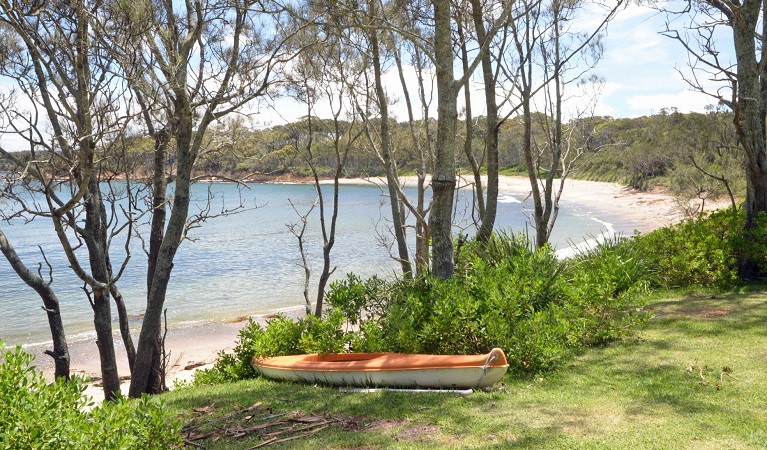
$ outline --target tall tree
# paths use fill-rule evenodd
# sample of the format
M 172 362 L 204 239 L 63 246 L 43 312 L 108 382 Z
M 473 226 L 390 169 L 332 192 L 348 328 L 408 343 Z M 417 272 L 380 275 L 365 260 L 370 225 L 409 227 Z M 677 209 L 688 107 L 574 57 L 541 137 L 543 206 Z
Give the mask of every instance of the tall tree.
M 327 14 L 331 16 L 312 20 L 301 16 L 300 22 L 311 24 L 297 34 L 297 40 L 307 44 L 296 59 L 296 63 L 291 73 L 291 89 L 306 106 L 307 115 L 301 124 L 306 126 L 306 136 L 301 143 L 297 132 L 296 149 L 311 171 L 317 196 L 320 229 L 323 241 L 322 252 L 322 269 L 318 281 L 314 315 L 321 316 L 323 310 L 325 289 L 335 268 L 331 268 L 331 253 L 335 244 L 340 206 L 340 179 L 344 173 L 349 154 L 364 131 L 357 124 L 357 115 L 354 110 L 347 80 L 354 80 L 360 77 L 360 69 L 358 48 L 353 42 L 351 27 L 338 26 L 344 19 L 332 20 L 333 16 L 340 12 L 322 8 L 320 3 L 307 13 L 313 16 Z M 322 153 L 328 155 L 325 165 L 332 176 L 332 204 L 327 196 L 328 189 L 321 184 L 319 162 L 322 158 Z M 331 115 L 330 119 L 316 119 L 316 109 L 318 102 L 323 102 L 329 107 Z
M 209 126 L 226 115 L 239 110 L 247 103 L 265 95 L 283 58 L 283 41 L 276 37 L 280 31 L 279 8 L 270 3 L 249 0 L 191 1 L 178 5 L 170 0 L 143 1 L 122 6 L 117 17 L 127 23 L 142 21 L 146 26 L 143 32 L 134 38 L 134 43 L 146 49 L 146 58 L 136 62 L 145 65 L 141 74 L 150 86 L 160 86 L 163 95 L 160 106 L 171 126 L 156 127 L 168 131 L 175 144 L 176 160 L 175 186 L 171 213 L 161 242 L 158 246 L 154 269 L 150 276 L 147 304 L 139 338 L 129 395 L 133 397 L 162 390 L 160 379 L 160 334 L 162 313 L 175 255 L 187 232 L 193 168 Z
M 693 88 L 712 96 L 732 110 L 734 114 L 733 120 L 740 144 L 745 154 L 746 194 L 745 204 L 746 218 L 746 230 L 753 229 L 759 214 L 767 211 L 767 91 L 767 48 L 764 41 L 767 30 L 767 8 L 762 0 L 723 1 L 719 0 L 687 0 L 684 10 L 663 9 L 673 16 L 684 15 L 689 18 L 688 31 L 681 33 L 672 27 L 672 22 L 668 23 L 664 33 L 681 44 L 688 52 L 692 61 L 693 76 L 686 79 Z M 718 33 L 723 27 L 731 34 L 735 60 L 735 67 L 723 57 L 718 39 Z M 741 276 L 752 277 L 756 275 L 758 265 L 753 261 L 743 260 L 740 266 Z M 702 75 L 725 85 L 715 90 L 708 89 L 698 78 Z
M 565 116 L 567 95 L 566 89 L 576 86 L 599 85 L 600 80 L 594 76 L 582 78 L 589 70 L 593 69 L 602 56 L 601 34 L 624 3 L 620 0 L 605 7 L 597 26 L 587 31 L 578 30 L 574 24 L 587 7 L 600 8 L 600 3 L 583 0 L 569 1 L 552 0 L 548 1 L 521 1 L 518 6 L 525 12 L 510 24 L 513 56 L 504 71 L 505 78 L 515 87 L 522 111 L 523 129 L 523 156 L 529 179 L 534 210 L 533 217 L 536 234 L 536 247 L 547 245 L 556 220 L 565 179 L 573 168 L 573 159 L 580 156 L 582 152 L 570 152 L 574 143 L 574 134 L 579 128 L 583 110 L 571 113 L 572 126 L 566 131 Z M 543 130 L 545 137 L 543 145 L 535 139 L 535 128 L 536 105 L 541 111 L 539 124 Z M 544 98 L 542 106 L 536 104 L 535 97 L 540 92 Z M 507 113 L 507 118 L 517 111 L 516 107 Z
M 451 1 L 447 0 L 435 0 L 432 2 L 434 35 L 433 40 L 433 61 L 435 65 L 437 94 L 437 133 L 432 181 L 433 201 L 429 221 L 429 227 L 432 239 L 432 272 L 438 277 L 444 279 L 452 277 L 454 269 L 452 233 L 452 207 L 456 183 L 456 166 L 455 147 L 458 117 L 457 108 L 457 94 L 476 69 L 489 50 L 491 43 L 501 26 L 505 24 L 512 8 L 513 2 L 508 2 L 498 14 L 486 33 L 485 40 L 478 43 L 477 55 L 459 79 L 455 78 L 453 65 L 455 60 L 453 46 Z
M 400 195 L 401 189 L 394 152 L 391 143 L 390 120 L 388 105 L 389 100 L 385 91 L 382 78 L 383 66 L 382 58 L 383 54 L 380 41 L 380 27 L 366 27 L 370 50 L 371 63 L 373 68 L 376 103 L 380 114 L 380 128 L 378 133 L 380 148 L 379 155 L 385 169 L 391 209 L 393 227 L 397 246 L 397 253 L 403 274 L 407 277 L 412 276 L 412 271 L 406 237 L 406 228 Z M 370 23 L 377 23 L 383 12 L 383 7 L 378 0 L 368 0 L 367 9 L 370 19 Z M 369 132 L 368 134 L 371 144 L 375 147 L 376 143 Z
M 0 70 L 4 76 L 13 80 L 19 92 L 30 100 L 31 110 L 25 111 L 15 103 L 4 103 L 2 108 L 11 132 L 16 132 L 28 141 L 32 160 L 28 162 L 2 148 L 0 154 L 15 163 L 17 170 L 26 175 L 17 181 L 43 195 L 45 208 L 26 208 L 25 214 L 50 218 L 71 268 L 86 285 L 86 294 L 93 310 L 105 397 L 112 400 L 120 389 L 112 331 L 111 301 L 113 292 L 118 293 L 115 285 L 130 256 L 126 257 L 118 271 L 113 271 L 109 250 L 112 238 L 129 228 L 132 219 L 127 215 L 123 224 L 115 225 L 114 208 L 106 208 L 100 184 L 101 176 L 97 162 L 109 151 L 111 136 L 122 131 L 129 122 L 131 107 L 122 101 L 124 86 L 116 75 L 112 63 L 93 36 L 93 18 L 101 3 L 87 4 L 83 1 L 30 3 L 5 0 L 0 3 L 0 20 L 18 39 L 19 52 L 4 54 Z M 84 244 L 88 265 L 82 263 L 74 248 Z M 44 120 L 48 122 L 51 130 L 49 139 Z M 119 303 L 122 298 L 118 295 L 113 299 Z

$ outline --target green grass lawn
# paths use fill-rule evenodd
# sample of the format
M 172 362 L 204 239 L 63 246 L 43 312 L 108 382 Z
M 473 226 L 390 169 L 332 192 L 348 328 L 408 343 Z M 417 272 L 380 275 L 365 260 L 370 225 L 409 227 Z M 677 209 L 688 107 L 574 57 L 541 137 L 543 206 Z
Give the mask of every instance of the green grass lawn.
M 591 349 L 575 358 L 558 372 L 528 379 L 506 378 L 489 392 L 478 392 L 466 397 L 448 394 L 344 393 L 337 389 L 276 382 L 260 379 L 212 387 L 179 389 L 164 396 L 168 406 L 186 423 L 196 419 L 195 433 L 217 430 L 218 435 L 196 442 L 208 449 L 249 449 L 266 440 L 276 441 L 294 436 L 293 440 L 275 443 L 274 448 L 336 449 L 417 448 L 451 447 L 455 448 L 730 449 L 767 449 L 767 293 L 762 285 L 758 291 L 712 295 L 687 295 L 671 294 L 653 299 L 649 307 L 656 316 L 636 336 L 605 347 Z M 283 428 L 267 427 L 242 437 L 220 436 L 225 431 L 234 435 L 237 429 L 250 428 L 281 421 Z M 259 402 L 251 411 L 236 413 Z M 235 413 L 229 419 L 219 416 Z M 287 427 L 297 430 L 288 435 Z

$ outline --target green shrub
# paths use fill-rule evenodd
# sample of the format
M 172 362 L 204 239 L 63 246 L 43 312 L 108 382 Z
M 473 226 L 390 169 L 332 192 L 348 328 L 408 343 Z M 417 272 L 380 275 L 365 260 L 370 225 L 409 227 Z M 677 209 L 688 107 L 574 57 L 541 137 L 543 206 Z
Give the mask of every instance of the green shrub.
M 534 311 L 524 320 L 518 321 L 512 333 L 508 337 L 503 347 L 506 352 L 511 372 L 520 374 L 544 372 L 556 368 L 575 347 L 568 341 L 568 317 L 556 305 L 544 311 Z
M 86 412 L 83 407 L 92 406 L 89 399 L 83 396 L 87 380 L 75 376 L 69 381 L 59 380 L 49 385 L 41 373 L 31 366 L 33 356 L 22 351 L 20 346 L 7 351 L 0 341 L 0 400 L 4 406 L 0 410 L 0 449 L 69 449 L 122 448 L 164 449 L 180 443 L 180 423 L 164 411 L 163 405 L 158 398 L 143 397 L 140 401 L 121 398 L 114 402 L 107 402 Z
M 344 319 L 344 315 L 341 310 L 330 310 L 325 313 L 324 318 L 319 318 L 313 315 L 309 315 L 304 319 L 298 321 L 299 327 L 303 330 L 299 340 L 299 347 L 297 353 L 318 353 L 323 354 L 344 352 L 343 351 L 347 343 L 346 335 L 343 330 Z
M 332 309 L 341 311 L 350 324 L 356 325 L 367 318 L 380 316 L 386 312 L 387 302 L 385 289 L 387 284 L 376 276 L 363 280 L 349 272 L 346 279 L 332 282 L 325 297 L 326 302 Z
M 195 371 L 193 380 L 193 384 L 212 384 L 256 377 L 257 373 L 251 363 L 254 356 L 265 357 L 280 355 L 299 354 L 299 344 L 303 331 L 300 324 L 282 315 L 268 320 L 266 328 L 251 319 L 238 335 L 238 339 L 232 354 L 223 351 L 219 353 L 213 368 Z
M 756 263 L 758 271 L 764 273 L 767 269 L 767 219 L 762 213 L 751 231 L 745 232 L 745 213 L 741 210 L 726 209 L 713 212 L 691 220 L 687 220 L 671 227 L 660 229 L 646 235 L 635 237 L 643 256 L 656 272 L 652 278 L 655 285 L 664 287 L 703 286 L 723 288 L 734 285 L 741 281 L 739 274 L 739 262 L 748 259 Z
M 623 337 L 648 317 L 639 313 L 645 288 L 646 267 L 638 256 L 639 246 L 634 242 L 605 244 L 571 261 L 558 261 L 550 247 L 534 250 L 525 236 L 495 235 L 487 243 L 467 242 L 457 255 L 455 276 L 445 282 L 429 276 L 388 282 L 375 278 L 364 280 L 352 275 L 331 285 L 326 297 L 330 306 L 321 319 L 312 316 L 295 321 L 283 317 L 270 321 L 265 328 L 251 323 L 242 332 L 234 355 L 221 355 L 216 365 L 217 375 L 203 375 L 209 378 L 237 379 L 255 375 L 249 363 L 253 355 L 268 356 L 282 354 L 338 352 L 342 351 L 456 354 L 484 353 L 495 347 L 504 348 L 514 373 L 546 371 L 556 367 L 572 352 L 586 345 L 600 344 Z M 344 322 L 357 325 L 356 331 L 344 331 Z
M 570 339 L 578 339 L 582 345 L 598 345 L 624 337 L 639 325 L 649 319 L 648 314 L 640 312 L 645 303 L 641 301 L 648 289 L 649 266 L 642 258 L 639 246 L 632 240 L 605 242 L 567 262 L 565 272 L 568 281 L 566 286 L 567 296 L 570 300 L 565 307 L 570 311 L 566 314 L 574 319 L 570 321 Z
M 322 319 L 310 315 L 297 321 L 281 315 L 267 321 L 268 326 L 264 327 L 252 320 L 239 332 L 237 343 L 232 353 L 223 352 L 219 353 L 213 368 L 195 371 L 193 384 L 213 384 L 256 377 L 257 372 L 252 365 L 252 357 L 268 357 L 273 356 L 312 353 L 336 353 L 344 351 L 351 336 L 343 332 L 344 314 L 339 310 L 329 310 Z

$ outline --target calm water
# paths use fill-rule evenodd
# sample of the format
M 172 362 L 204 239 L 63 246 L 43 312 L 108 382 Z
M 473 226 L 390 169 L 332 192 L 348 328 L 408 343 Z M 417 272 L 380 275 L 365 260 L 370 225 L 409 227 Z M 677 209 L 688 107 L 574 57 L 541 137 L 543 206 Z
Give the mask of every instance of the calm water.
M 302 308 L 304 275 L 295 238 L 285 225 L 300 221 L 289 200 L 304 214 L 317 198 L 313 186 L 300 184 L 253 184 L 241 191 L 233 184 L 217 183 L 195 184 L 195 196 L 205 198 L 208 187 L 215 196 L 214 205 L 234 206 L 243 198 L 248 205 L 257 207 L 231 216 L 212 219 L 189 233 L 194 242 L 184 242 L 177 255 L 166 302 L 170 327 L 183 327 L 203 322 L 224 320 L 248 314 L 263 314 L 286 308 Z M 385 233 L 389 208 L 387 200 L 379 188 L 371 185 L 343 185 L 341 189 L 339 223 L 332 255 L 336 279 L 351 271 L 361 275 L 392 276 L 397 266 L 379 243 L 379 233 Z M 38 245 L 43 249 L 53 267 L 53 287 L 59 298 L 69 340 L 85 339 L 92 328 L 92 312 L 79 280 L 72 274 L 61 251 L 49 220 L 36 220 L 30 223 L 13 222 L 0 225 L 24 262 L 32 269 L 42 262 Z M 29 344 L 50 340 L 46 317 L 37 294 L 18 279 L 6 260 L 0 256 L 0 339 L 11 344 Z M 607 231 L 611 218 L 565 202 L 562 206 L 552 241 L 559 249 Z M 145 304 L 145 258 L 138 239 L 134 239 L 129 267 L 118 285 L 125 297 L 129 315 L 140 315 Z M 502 195 L 500 201 L 496 229 L 525 231 L 531 205 L 511 195 Z M 312 287 L 316 285 L 321 268 L 322 240 L 319 228 L 319 212 L 316 208 L 310 216 L 304 241 L 312 271 Z M 118 266 L 126 254 L 119 244 L 113 250 L 113 265 Z M 465 205 L 459 202 L 457 211 L 466 211 Z

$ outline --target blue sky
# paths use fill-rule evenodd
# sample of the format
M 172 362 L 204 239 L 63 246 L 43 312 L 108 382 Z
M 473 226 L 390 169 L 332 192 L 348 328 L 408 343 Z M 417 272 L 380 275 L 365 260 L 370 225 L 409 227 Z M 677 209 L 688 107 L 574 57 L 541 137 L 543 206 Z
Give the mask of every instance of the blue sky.
M 605 92 L 596 112 L 615 117 L 634 117 L 656 113 L 662 108 L 677 107 L 680 112 L 703 111 L 706 105 L 715 104 L 716 100 L 704 94 L 692 91 L 676 68 L 689 74 L 687 53 L 681 44 L 658 33 L 665 28 L 666 16 L 646 7 L 631 6 L 618 14 L 607 30 L 605 55 L 595 71 L 606 79 Z M 722 35 L 720 48 L 725 51 L 731 47 L 727 35 Z M 676 28 L 683 26 L 680 19 L 673 22 Z
M 715 104 L 716 100 L 702 93 L 693 91 L 679 72 L 689 73 L 687 53 L 681 44 L 659 33 L 664 30 L 667 17 L 651 8 L 632 4 L 619 12 L 609 25 L 604 39 L 605 51 L 603 58 L 592 72 L 604 77 L 605 83 L 601 96 L 594 110 L 595 114 L 616 117 L 635 117 L 654 114 L 665 108 L 677 108 L 680 112 L 703 111 L 708 104 Z M 306 106 L 298 104 L 289 99 L 283 98 L 277 100 L 275 108 L 271 112 L 255 115 L 256 126 L 268 126 L 296 119 L 306 114 Z M 398 121 L 406 120 L 407 116 L 397 72 L 392 70 L 383 76 L 388 96 L 395 102 L 390 108 L 390 112 Z M 484 114 L 483 95 L 481 91 L 481 73 L 479 69 L 472 78 L 476 92 L 472 96 L 472 109 L 475 117 Z M 594 14 L 584 13 L 579 16 L 577 26 L 585 31 L 593 30 L 602 20 L 601 9 Z M 323 117 L 330 117 L 330 111 L 327 105 L 319 104 L 313 114 Z M 726 52 L 731 46 L 727 35 L 719 36 L 721 49 Z M 411 96 L 415 99 L 416 87 L 412 70 L 408 74 Z M 673 26 L 681 30 L 686 16 L 674 19 Z M 436 99 L 431 106 L 432 115 L 436 114 Z M 463 94 L 459 94 L 459 108 L 463 106 Z M 718 85 L 703 79 L 711 89 Z M 456 61 L 456 74 L 460 73 L 460 66 Z M 416 118 L 420 118 L 420 111 L 415 111 Z

